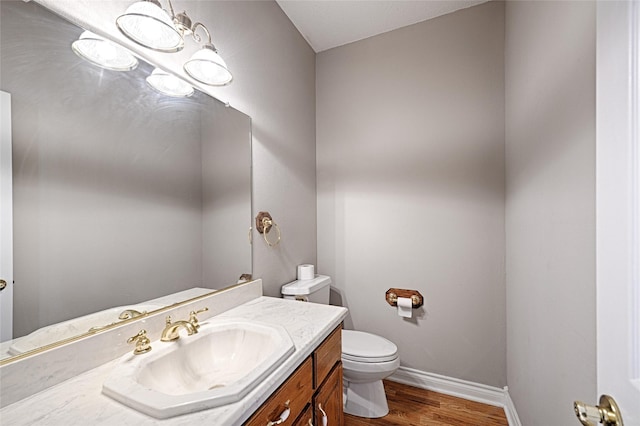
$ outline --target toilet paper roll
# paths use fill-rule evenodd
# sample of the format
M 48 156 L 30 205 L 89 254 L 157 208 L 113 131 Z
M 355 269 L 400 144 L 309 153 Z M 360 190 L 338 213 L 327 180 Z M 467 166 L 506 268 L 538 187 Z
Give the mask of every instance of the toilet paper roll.
M 412 314 L 412 302 L 411 298 L 398 297 L 397 301 L 398 315 L 402 317 L 409 318 L 411 318 Z
M 315 277 L 314 265 L 310 264 L 301 264 L 303 265 L 298 265 L 297 270 L 297 279 L 300 280 L 307 280 L 314 279 Z

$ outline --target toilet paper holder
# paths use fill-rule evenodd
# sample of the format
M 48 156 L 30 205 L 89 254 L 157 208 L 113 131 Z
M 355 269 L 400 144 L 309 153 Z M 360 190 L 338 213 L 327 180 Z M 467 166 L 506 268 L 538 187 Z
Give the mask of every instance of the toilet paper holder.
M 397 306 L 397 301 L 399 297 L 410 298 L 412 302 L 412 308 L 415 309 L 423 306 L 424 300 L 422 295 L 416 290 L 401 289 L 395 288 L 390 288 L 386 293 L 386 300 L 389 305 L 393 306 Z

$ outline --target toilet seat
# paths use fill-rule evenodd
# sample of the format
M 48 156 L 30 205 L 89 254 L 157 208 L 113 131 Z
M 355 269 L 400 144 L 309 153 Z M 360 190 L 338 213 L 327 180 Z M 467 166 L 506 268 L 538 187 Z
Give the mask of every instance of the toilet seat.
M 365 332 L 350 330 L 342 330 L 342 360 L 364 363 L 384 363 L 396 360 L 398 358 L 397 347 L 394 343 L 380 336 Z

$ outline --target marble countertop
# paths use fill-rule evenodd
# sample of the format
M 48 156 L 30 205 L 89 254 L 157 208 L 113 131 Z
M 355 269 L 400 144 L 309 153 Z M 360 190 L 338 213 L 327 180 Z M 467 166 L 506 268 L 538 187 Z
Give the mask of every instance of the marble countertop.
M 8 406 L 0 410 L 0 423 L 15 425 L 114 425 L 191 425 L 198 424 L 231 426 L 242 424 L 286 379 L 343 320 L 348 312 L 345 308 L 262 296 L 222 313 L 214 318 L 239 318 L 284 326 L 295 344 L 296 351 L 265 380 L 240 401 L 220 407 L 162 420 L 152 418 L 115 401 L 101 393 L 102 383 L 118 363 L 117 359 Z

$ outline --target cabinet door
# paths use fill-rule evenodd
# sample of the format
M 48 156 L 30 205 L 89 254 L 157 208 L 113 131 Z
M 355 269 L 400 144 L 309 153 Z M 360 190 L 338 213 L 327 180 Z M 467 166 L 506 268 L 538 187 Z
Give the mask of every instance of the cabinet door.
M 293 374 L 261 407 L 245 424 L 245 426 L 264 426 L 272 424 L 284 416 L 286 419 L 279 423 L 284 426 L 293 425 L 294 421 L 309 402 L 313 394 L 312 383 L 312 361 L 309 357 Z
M 342 364 L 338 363 L 320 388 L 317 392 L 314 398 L 314 415 L 315 419 L 314 426 L 341 426 L 343 423 L 343 394 L 342 371 Z
M 309 404 L 305 410 L 296 421 L 292 426 L 314 426 L 313 421 L 313 407 Z

